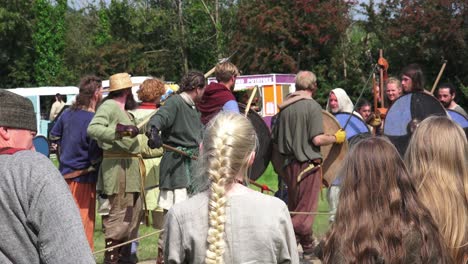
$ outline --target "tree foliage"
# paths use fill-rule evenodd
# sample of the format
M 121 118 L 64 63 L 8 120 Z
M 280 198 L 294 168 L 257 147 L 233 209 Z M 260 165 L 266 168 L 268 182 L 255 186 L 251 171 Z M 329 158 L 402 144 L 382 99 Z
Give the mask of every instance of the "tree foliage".
M 383 48 L 390 65 L 389 71 L 391 75 L 398 76 L 403 67 L 411 63 L 419 63 L 422 67 L 426 76 L 426 89 L 430 90 L 442 65 L 444 60 L 447 60 L 447 66 L 440 82 L 454 82 L 460 89 L 458 93 L 460 100 L 466 104 L 466 93 L 463 97 L 463 88 L 468 82 L 468 70 L 464 65 L 468 58 L 467 48 L 468 34 L 468 3 L 463 0 L 454 0 L 450 1 L 442 0 L 386 0 L 374 7 L 374 2 L 370 1 L 369 5 L 365 5 L 369 19 L 363 23 L 366 31 L 374 35 L 376 41 L 372 48 L 374 54 L 378 54 L 376 49 Z
M 65 45 L 65 13 L 67 9 L 67 0 L 57 0 L 56 6 L 47 0 L 36 0 L 33 5 L 33 11 L 35 15 L 36 21 L 34 26 L 34 30 L 32 38 L 34 46 L 36 58 L 34 62 L 34 74 L 35 80 L 38 85 L 58 85 L 63 84 L 59 77 L 64 73 L 63 62 L 63 52 Z
M 33 60 L 33 51 L 31 35 L 32 31 L 32 26 L 31 22 L 33 17 L 32 9 L 32 5 L 30 1 L 2 0 L 0 7 L 0 83 L 5 87 L 20 87 L 29 86 L 34 84 L 33 77 L 31 74 L 31 63 Z
M 236 62 L 244 73 L 272 72 L 279 73 L 285 73 L 296 72 L 300 69 L 312 70 L 317 72 L 321 83 L 335 82 L 336 78 L 335 70 L 331 67 L 332 60 L 331 53 L 338 48 L 340 40 L 350 21 L 347 16 L 349 6 L 343 1 L 295 0 L 270 1 L 266 0 L 256 0 L 252 1 L 241 1 L 239 7 L 239 17 L 236 34 L 231 48 L 240 50 Z

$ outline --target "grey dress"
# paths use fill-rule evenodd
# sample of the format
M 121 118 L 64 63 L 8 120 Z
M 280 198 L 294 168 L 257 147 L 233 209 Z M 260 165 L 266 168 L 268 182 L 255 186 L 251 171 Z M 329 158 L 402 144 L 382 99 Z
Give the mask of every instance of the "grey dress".
M 265 195 L 255 191 L 251 191 L 245 194 L 229 196 L 227 200 L 226 213 L 225 238 L 226 244 L 224 256 L 225 263 L 299 263 L 297 246 L 289 212 L 284 202 L 274 197 Z M 165 263 L 205 263 L 204 259 L 206 254 L 208 225 L 208 212 L 209 192 L 204 192 L 176 205 L 168 212 L 165 229 Z

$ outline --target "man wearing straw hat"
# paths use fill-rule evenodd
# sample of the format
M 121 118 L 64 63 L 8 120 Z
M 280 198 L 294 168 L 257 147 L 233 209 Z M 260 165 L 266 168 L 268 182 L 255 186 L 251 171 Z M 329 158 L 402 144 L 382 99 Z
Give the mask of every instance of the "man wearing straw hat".
M 35 113 L 31 101 L 21 96 L 5 90 L 0 89 L 0 173 L 1 177 L 0 192 L 0 233 L 2 237 L 0 241 L 0 263 L 95 263 L 94 259 L 84 233 L 79 213 L 72 196 L 62 176 L 48 158 L 33 151 L 33 139 L 37 130 Z
M 110 204 L 109 214 L 103 217 L 106 248 L 111 247 L 132 239 L 137 236 L 142 210 L 140 193 L 143 185 L 141 183 L 145 173 L 140 154 L 140 145 L 136 136 L 139 132 L 135 129 L 130 131 L 130 137 L 122 137 L 116 131 L 122 127 L 135 128 L 135 122 L 133 118 L 127 111 L 137 107 L 131 90 L 132 84 L 129 73 L 118 73 L 110 77 L 110 84 L 109 93 L 97 110 L 88 127 L 88 135 L 97 141 L 99 146 L 103 149 L 103 160 L 98 175 L 97 192 L 108 197 Z M 131 251 L 131 243 L 105 252 L 104 263 L 137 263 L 136 259 L 132 258 Z

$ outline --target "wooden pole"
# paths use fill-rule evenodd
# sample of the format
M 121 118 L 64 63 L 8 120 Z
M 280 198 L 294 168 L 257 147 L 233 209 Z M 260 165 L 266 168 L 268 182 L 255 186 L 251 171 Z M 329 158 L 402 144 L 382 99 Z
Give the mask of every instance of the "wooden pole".
M 245 109 L 245 114 L 244 112 L 245 117 L 247 117 L 251 104 L 256 94 L 258 87 L 259 86 L 255 86 L 253 89 L 253 90 L 249 98 L 247 105 Z
M 384 70 L 382 65 L 380 68 L 380 91 L 381 108 L 385 108 L 384 97 Z M 382 58 L 383 58 L 383 51 L 381 48 L 379 51 L 379 57 Z
M 164 144 L 161 146 L 166 149 L 177 153 L 190 158 L 193 160 L 197 160 L 199 158 L 196 156 L 191 156 L 187 153 L 181 150 L 171 146 Z M 249 179 L 249 183 L 261 189 L 261 190 L 265 190 L 270 192 L 274 192 L 266 186 L 266 189 L 261 185 L 257 183 L 251 179 Z
M 153 111 L 144 118 L 141 122 L 137 124 L 137 128 L 140 130 L 148 123 L 151 118 L 157 111 L 158 110 L 155 110 Z
M 431 94 L 434 94 L 435 89 L 438 84 L 443 73 L 445 69 L 447 62 L 447 60 L 445 60 L 443 64 L 435 81 L 431 90 Z
M 215 66 L 203 75 L 205 76 L 203 77 L 207 78 L 213 74 L 216 68 L 216 66 Z
M 221 59 L 219 63 L 217 64 L 223 63 L 230 60 L 237 52 L 237 49 L 236 51 L 232 53 L 229 57 Z M 216 66 L 215 66 L 203 75 L 205 76 L 203 77 L 207 78 L 214 73 L 214 72 L 216 68 Z
M 373 77 L 372 86 L 374 98 L 374 112 L 376 112 L 378 107 L 378 94 L 376 86 L 376 78 L 375 73 L 373 73 Z

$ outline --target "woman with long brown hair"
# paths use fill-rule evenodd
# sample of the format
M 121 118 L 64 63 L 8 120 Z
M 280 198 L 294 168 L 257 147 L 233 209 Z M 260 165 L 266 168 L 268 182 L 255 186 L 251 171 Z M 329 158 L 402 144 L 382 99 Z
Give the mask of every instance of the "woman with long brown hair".
M 468 260 L 468 146 L 466 136 L 462 128 L 448 118 L 434 116 L 426 119 L 421 122 L 413 135 L 405 155 L 405 160 L 417 189 L 418 196 L 429 210 L 440 230 L 449 251 L 456 263 L 466 264 Z
M 419 200 L 406 168 L 395 147 L 384 138 L 373 137 L 364 139 L 355 145 L 350 152 L 344 164 L 342 171 L 343 179 L 336 219 L 323 243 L 323 259 L 324 263 L 426 263 L 452 263 L 444 248 L 438 229 L 428 211 Z

